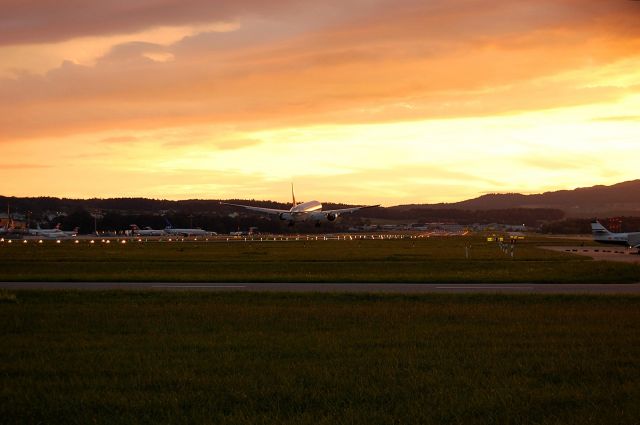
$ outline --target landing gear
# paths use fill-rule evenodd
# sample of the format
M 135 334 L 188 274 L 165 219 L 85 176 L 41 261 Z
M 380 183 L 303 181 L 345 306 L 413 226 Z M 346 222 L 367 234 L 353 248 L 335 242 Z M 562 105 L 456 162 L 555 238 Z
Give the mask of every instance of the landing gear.
M 318 220 L 315 224 L 316 229 L 317 228 L 321 226 L 320 220 L 319 222 Z

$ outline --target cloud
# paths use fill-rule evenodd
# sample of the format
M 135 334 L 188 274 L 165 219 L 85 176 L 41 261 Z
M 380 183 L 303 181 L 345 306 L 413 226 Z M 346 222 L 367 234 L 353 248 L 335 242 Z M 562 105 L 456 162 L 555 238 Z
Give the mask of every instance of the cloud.
M 134 136 L 110 136 L 112 137 L 107 137 L 100 140 L 100 143 L 113 144 L 128 144 L 133 143 L 139 141 L 139 138 Z
M 636 24 L 639 11 L 632 2 L 606 2 L 591 0 L 545 0 L 535 5 L 504 0 L 447 2 L 431 1 L 372 2 L 346 2 L 340 10 L 333 1 L 319 6 L 284 0 L 227 2 L 175 1 L 94 2 L 77 9 L 70 0 L 30 8 L 25 2 L 10 1 L 0 20 L 0 28 L 8 29 L 1 39 L 5 43 L 64 39 L 88 34 L 136 31 L 156 25 L 179 25 L 261 15 L 262 20 L 245 21 L 235 32 L 195 34 L 168 44 L 132 40 L 114 46 L 92 65 L 82 65 L 68 60 L 44 75 L 24 74 L 0 80 L 0 143 L 24 138 L 60 136 L 118 129 L 134 131 L 208 124 L 261 128 L 315 124 L 382 122 L 491 115 L 613 101 L 638 88 L 600 76 L 594 71 L 624 60 L 639 63 L 640 29 Z M 283 21 L 287 30 L 273 30 Z M 312 19 L 315 12 L 321 19 Z
M 196 24 L 232 19 L 239 16 L 272 14 L 295 3 L 293 0 L 241 0 L 212 2 L 207 0 L 140 0 L 93 2 L 79 2 L 75 0 L 28 2 L 20 0 L 7 0 L 2 3 L 2 13 L 0 17 L 0 45 L 51 42 L 59 42 L 73 38 L 100 35 L 109 35 L 136 32 L 150 27 Z
M 599 117 L 592 119 L 592 121 L 605 122 L 625 121 L 630 122 L 640 122 L 640 115 L 626 115 L 622 116 L 613 116 Z
M 200 136 L 202 137 L 190 138 L 181 137 L 168 141 L 163 144 L 163 147 L 168 148 L 191 148 L 195 146 L 225 151 L 240 149 L 257 145 L 262 143 L 262 141 L 256 139 L 240 138 L 229 138 L 229 136 L 223 136 L 218 138 L 214 135 Z
M 43 169 L 52 168 L 52 165 L 45 164 L 23 163 L 6 163 L 0 165 L 0 169 L 5 170 L 13 170 L 15 171 L 24 170 Z

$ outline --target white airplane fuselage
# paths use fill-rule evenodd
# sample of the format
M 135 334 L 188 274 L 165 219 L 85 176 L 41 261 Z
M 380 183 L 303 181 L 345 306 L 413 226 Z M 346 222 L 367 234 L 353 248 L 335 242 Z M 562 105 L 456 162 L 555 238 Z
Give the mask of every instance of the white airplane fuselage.
M 322 209 L 322 204 L 318 201 L 313 200 L 313 201 L 304 202 L 294 206 L 287 212 L 279 213 L 279 219 L 293 222 L 312 221 L 334 221 L 328 218 L 325 214 L 321 213 Z
M 206 231 L 201 229 L 187 229 L 169 228 L 169 227 L 164 230 L 165 234 L 173 235 L 188 236 L 208 236 L 211 232 Z
M 640 232 L 624 233 L 617 233 L 611 232 L 603 226 L 598 220 L 591 223 L 592 233 L 594 241 L 599 243 L 608 244 L 620 245 L 637 248 L 640 247 Z
M 39 236 L 49 238 L 67 238 L 71 236 L 75 236 L 58 229 L 29 229 L 28 234 L 34 236 Z
M 167 234 L 164 230 L 156 229 L 143 229 L 141 230 L 136 230 L 132 233 L 136 236 L 163 236 Z

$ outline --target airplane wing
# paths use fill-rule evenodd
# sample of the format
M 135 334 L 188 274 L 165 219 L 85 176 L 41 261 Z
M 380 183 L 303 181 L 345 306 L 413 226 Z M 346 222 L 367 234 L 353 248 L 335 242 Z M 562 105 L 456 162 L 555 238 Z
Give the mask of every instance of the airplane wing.
M 288 210 L 271 209 L 267 208 L 257 207 L 237 204 L 227 203 L 222 202 L 219 204 L 225 205 L 243 208 L 254 211 L 270 214 L 278 215 L 284 213 L 290 213 L 290 211 Z
M 344 214 L 352 213 L 359 210 L 364 209 L 379 207 L 381 205 L 372 205 L 370 206 L 365 206 L 348 208 L 332 210 L 323 210 L 322 212 L 326 214 L 330 214 L 336 216 Z

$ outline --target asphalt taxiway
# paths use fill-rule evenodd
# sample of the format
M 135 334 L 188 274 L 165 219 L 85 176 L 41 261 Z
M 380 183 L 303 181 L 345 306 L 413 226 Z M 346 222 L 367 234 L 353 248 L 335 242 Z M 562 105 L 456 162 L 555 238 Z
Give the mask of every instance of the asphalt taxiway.
M 443 293 L 496 293 L 529 294 L 640 294 L 640 283 L 620 284 L 578 284 L 547 283 L 543 284 L 511 283 L 478 283 L 474 284 L 434 283 L 250 283 L 184 283 L 162 282 L 0 282 L 0 289 L 26 290 L 31 289 L 68 290 L 167 290 L 190 291 L 236 291 L 259 292 L 289 292 L 300 293 L 304 292 L 343 293 L 385 293 L 408 294 Z
M 640 256 L 637 249 L 628 249 L 623 247 L 619 247 L 569 246 L 540 246 L 540 248 L 559 252 L 564 252 L 589 257 L 597 261 L 611 261 L 633 263 L 640 263 Z

